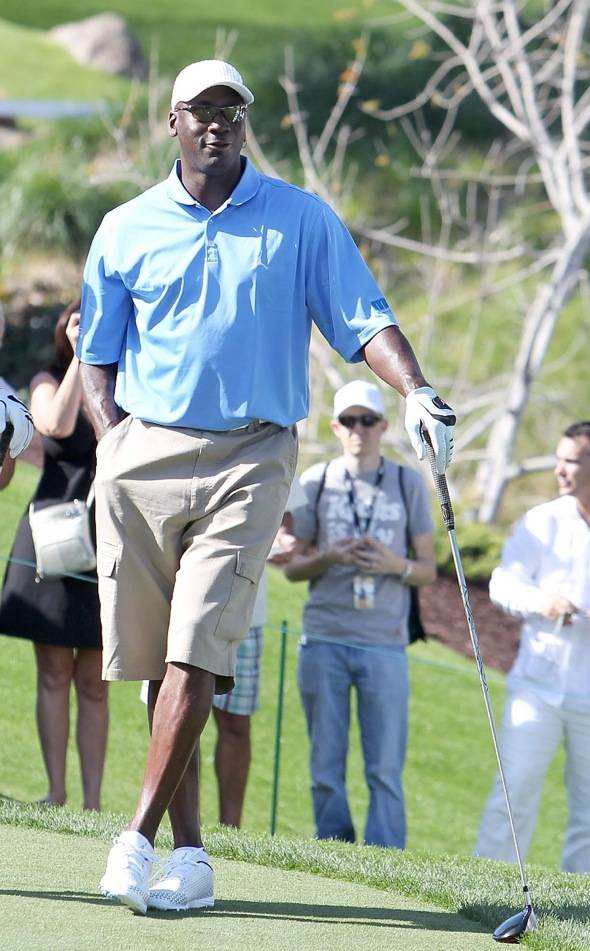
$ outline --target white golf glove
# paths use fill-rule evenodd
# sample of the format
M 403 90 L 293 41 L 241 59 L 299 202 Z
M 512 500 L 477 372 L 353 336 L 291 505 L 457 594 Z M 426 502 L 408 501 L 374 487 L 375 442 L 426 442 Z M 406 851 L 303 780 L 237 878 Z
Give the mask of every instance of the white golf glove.
M 411 391 L 406 398 L 405 426 L 411 442 L 419 460 L 423 460 L 425 453 L 425 444 L 421 432 L 423 428 L 428 435 L 434 454 L 436 470 L 440 475 L 444 474 L 451 461 L 454 449 L 453 438 L 453 429 L 456 419 L 454 412 L 428 385 Z
M 32 438 L 34 430 L 32 417 L 29 410 L 24 403 L 8 390 L 2 387 L 0 391 L 0 434 L 4 432 L 7 424 L 12 423 L 14 431 L 9 444 L 10 455 L 14 459 L 28 446 Z

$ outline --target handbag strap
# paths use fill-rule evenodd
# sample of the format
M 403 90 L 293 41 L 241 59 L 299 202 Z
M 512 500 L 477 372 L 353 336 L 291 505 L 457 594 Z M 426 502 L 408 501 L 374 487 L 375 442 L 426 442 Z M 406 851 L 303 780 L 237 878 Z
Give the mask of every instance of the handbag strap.
M 93 479 L 87 496 L 86 503 L 87 508 L 90 509 L 94 501 L 95 497 L 95 480 Z
M 91 484 L 85 502 L 86 507 L 89 509 L 91 508 L 94 502 L 95 496 L 95 480 L 94 478 Z M 35 513 L 35 506 L 33 501 L 29 505 L 29 515 Z

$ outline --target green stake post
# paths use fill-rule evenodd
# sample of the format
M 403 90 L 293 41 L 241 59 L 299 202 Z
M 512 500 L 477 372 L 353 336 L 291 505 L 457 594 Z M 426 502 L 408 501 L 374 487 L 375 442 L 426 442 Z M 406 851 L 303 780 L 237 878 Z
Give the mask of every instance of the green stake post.
M 284 619 L 281 624 L 281 633 L 278 690 L 276 719 L 273 773 L 270 830 L 270 834 L 274 836 L 276 829 L 280 760 L 280 752 L 282 728 L 282 720 L 284 696 L 284 687 L 288 622 Z

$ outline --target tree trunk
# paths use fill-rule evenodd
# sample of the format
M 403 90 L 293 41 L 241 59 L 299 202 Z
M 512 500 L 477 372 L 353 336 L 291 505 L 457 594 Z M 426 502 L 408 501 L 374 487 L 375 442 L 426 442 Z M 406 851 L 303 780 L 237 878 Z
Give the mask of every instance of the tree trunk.
M 493 425 L 487 447 L 487 456 L 478 473 L 479 492 L 482 500 L 478 513 L 478 521 L 489 523 L 495 520 L 507 481 L 519 425 L 527 404 L 531 387 L 540 368 L 550 343 L 559 313 L 571 295 L 577 283 L 577 276 L 590 243 L 590 222 L 584 222 L 582 227 L 564 243 L 553 269 L 550 281 L 540 286 L 525 318 L 524 329 L 514 369 L 509 385 L 504 410 Z M 498 400 L 504 402 L 502 394 L 498 394 Z

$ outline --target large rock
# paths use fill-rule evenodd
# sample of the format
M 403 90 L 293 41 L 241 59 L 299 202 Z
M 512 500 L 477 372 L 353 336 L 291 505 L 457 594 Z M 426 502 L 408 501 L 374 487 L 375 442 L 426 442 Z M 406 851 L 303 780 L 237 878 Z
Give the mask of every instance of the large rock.
M 79 21 L 63 24 L 49 31 L 49 36 L 65 48 L 79 64 L 97 69 L 111 74 L 143 78 L 147 73 L 146 63 L 140 45 L 129 29 L 124 19 L 117 14 L 106 12 Z

